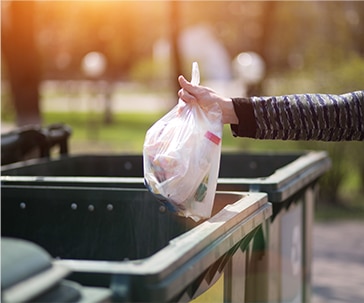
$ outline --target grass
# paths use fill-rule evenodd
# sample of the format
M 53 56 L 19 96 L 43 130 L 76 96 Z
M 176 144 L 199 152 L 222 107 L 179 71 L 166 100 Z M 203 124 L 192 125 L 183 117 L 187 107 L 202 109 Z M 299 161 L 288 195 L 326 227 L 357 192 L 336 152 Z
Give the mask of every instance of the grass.
M 113 115 L 113 122 L 106 125 L 102 114 L 92 112 L 88 113 L 82 112 L 48 112 L 44 114 L 44 124 L 58 123 L 61 122 L 70 125 L 73 130 L 70 143 L 72 153 L 85 152 L 96 152 L 115 153 L 124 152 L 141 153 L 142 151 L 146 132 L 152 125 L 155 122 L 163 116 L 164 112 L 156 113 L 118 113 Z M 223 150 L 245 150 L 264 151 L 269 150 L 280 151 L 295 150 L 300 149 L 295 142 L 289 142 L 282 143 L 267 140 L 262 141 L 245 138 L 234 138 L 231 133 L 229 126 L 224 126 L 223 141 L 222 146 Z M 102 146 L 101 150 L 98 150 L 97 146 Z
M 147 130 L 163 113 L 157 113 L 150 114 L 136 113 L 114 114 L 112 123 L 108 124 L 104 123 L 102 114 L 79 112 L 81 113 L 56 113 L 52 112 L 44 115 L 45 124 L 62 122 L 71 126 L 73 131 L 70 141 L 70 147 L 71 153 L 141 153 L 145 134 Z

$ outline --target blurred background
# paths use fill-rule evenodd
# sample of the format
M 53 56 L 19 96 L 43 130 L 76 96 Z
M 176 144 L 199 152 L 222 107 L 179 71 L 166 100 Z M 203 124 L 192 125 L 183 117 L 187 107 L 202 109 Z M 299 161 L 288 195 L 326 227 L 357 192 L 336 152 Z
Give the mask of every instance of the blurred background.
M 197 61 L 200 67 L 201 83 L 229 96 L 274 95 L 297 93 L 342 93 L 364 89 L 364 1 L 300 1 L 296 2 L 254 1 L 1 1 L 1 107 L 2 133 L 27 124 L 44 125 L 61 122 L 68 124 L 73 130 L 70 140 L 70 154 L 90 154 L 141 153 L 146 130 L 177 103 L 178 75 L 183 74 L 189 79 L 192 61 Z M 364 219 L 364 171 L 363 142 L 347 142 L 333 143 L 311 142 L 262 141 L 232 137 L 229 127 L 224 126 L 223 151 L 240 150 L 277 152 L 310 149 L 328 151 L 333 163 L 332 168 L 321 180 L 321 191 L 316 213 L 316 222 L 335 219 Z M 325 227 L 319 225 L 322 244 L 326 238 Z M 333 234 L 333 244 L 338 241 Z M 326 231 L 334 231 L 332 226 Z
M 177 103 L 177 76 L 182 73 L 189 79 L 192 61 L 199 61 L 202 78 L 201 82 L 228 96 L 273 95 L 296 93 L 342 93 L 364 89 L 364 1 L 312 1 L 306 2 L 240 1 L 1 1 L 1 8 L 1 86 L 1 114 L 3 131 L 16 126 L 62 122 L 70 125 L 73 130 L 70 146 L 71 153 L 141 153 L 146 129 Z M 323 180 L 321 206 L 334 205 L 321 214 L 362 216 L 363 210 L 364 180 L 364 159 L 361 155 L 363 142 L 327 143 L 309 142 L 274 142 L 233 138 L 227 127 L 223 142 L 224 150 L 268 150 L 317 149 L 327 150 L 333 160 L 333 169 Z

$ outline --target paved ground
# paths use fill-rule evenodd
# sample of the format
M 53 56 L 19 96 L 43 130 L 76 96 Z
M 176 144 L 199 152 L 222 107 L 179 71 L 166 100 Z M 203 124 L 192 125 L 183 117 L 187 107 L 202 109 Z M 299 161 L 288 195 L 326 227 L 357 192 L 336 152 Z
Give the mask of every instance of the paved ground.
M 313 290 L 312 303 L 359 303 L 364 302 L 364 222 L 353 222 L 320 223 L 316 223 L 314 229 L 314 244 L 313 277 Z

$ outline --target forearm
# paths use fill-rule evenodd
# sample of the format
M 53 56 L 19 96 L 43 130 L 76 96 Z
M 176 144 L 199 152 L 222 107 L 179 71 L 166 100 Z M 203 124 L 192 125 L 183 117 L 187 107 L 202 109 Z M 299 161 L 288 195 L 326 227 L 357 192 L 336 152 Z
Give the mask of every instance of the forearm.
M 359 91 L 342 95 L 313 94 L 291 95 L 275 97 L 266 97 L 238 98 L 232 99 L 239 121 L 237 125 L 232 125 L 232 131 L 235 136 L 248 137 L 263 139 L 304 140 L 336 141 L 349 140 L 364 140 L 364 91 Z

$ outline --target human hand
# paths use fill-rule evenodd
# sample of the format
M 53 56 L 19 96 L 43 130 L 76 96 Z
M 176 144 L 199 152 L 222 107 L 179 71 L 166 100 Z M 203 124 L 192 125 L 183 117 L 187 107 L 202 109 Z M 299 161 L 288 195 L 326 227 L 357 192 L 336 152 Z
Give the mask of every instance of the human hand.
M 181 87 L 178 93 L 179 98 L 186 103 L 197 102 L 199 103 L 201 107 L 207 107 L 214 103 L 218 104 L 222 111 L 222 119 L 224 124 L 238 124 L 238 121 L 231 98 L 222 97 L 210 88 L 192 84 L 188 81 L 182 76 L 177 77 Z

